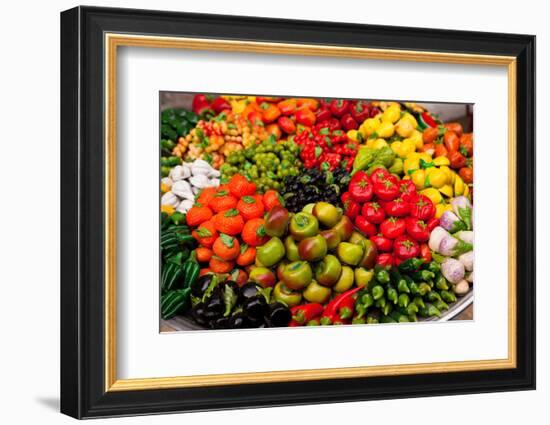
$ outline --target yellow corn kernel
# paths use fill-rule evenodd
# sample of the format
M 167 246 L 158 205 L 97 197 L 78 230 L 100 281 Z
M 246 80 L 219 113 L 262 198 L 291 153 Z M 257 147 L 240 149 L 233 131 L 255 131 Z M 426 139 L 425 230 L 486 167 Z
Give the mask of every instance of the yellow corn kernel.
M 441 203 L 443 199 L 440 193 L 437 189 L 431 188 L 427 188 L 425 189 L 420 191 L 420 194 L 427 196 L 432 202 L 435 206 L 436 205 Z

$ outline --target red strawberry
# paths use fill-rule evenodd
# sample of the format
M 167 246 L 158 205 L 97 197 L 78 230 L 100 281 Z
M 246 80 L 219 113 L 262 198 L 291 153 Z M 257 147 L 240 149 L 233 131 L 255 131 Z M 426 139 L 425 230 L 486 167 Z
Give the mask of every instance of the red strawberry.
M 263 218 L 256 218 L 251 220 L 250 220 L 245 224 L 241 235 L 244 242 L 250 246 L 254 247 L 262 245 L 270 238 L 266 235 L 264 226 L 265 222 Z
M 208 220 L 200 224 L 199 227 L 192 232 L 193 237 L 197 240 L 200 245 L 210 248 L 218 237 L 218 233 L 216 229 L 212 220 Z

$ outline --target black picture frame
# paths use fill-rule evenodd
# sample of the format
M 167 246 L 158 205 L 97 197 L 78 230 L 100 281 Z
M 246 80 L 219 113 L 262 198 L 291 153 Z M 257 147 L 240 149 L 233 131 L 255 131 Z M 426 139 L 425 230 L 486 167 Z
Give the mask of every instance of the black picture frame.
M 122 9 L 78 7 L 61 13 L 61 324 L 61 412 L 77 418 L 81 418 L 321 403 L 535 389 L 535 61 L 535 37 L 528 35 L 489 33 L 275 19 Z M 105 171 L 103 138 L 104 134 L 104 36 L 106 32 L 257 41 L 439 52 L 515 56 L 517 60 L 517 368 L 501 370 L 287 382 L 133 391 L 106 392 L 104 382 L 104 269 L 104 183 Z

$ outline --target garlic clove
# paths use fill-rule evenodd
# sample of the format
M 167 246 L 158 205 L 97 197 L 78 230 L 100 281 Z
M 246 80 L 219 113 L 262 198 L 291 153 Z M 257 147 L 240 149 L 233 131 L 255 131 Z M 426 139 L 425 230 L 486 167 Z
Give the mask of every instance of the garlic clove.
M 168 205 L 173 207 L 177 207 L 179 205 L 180 201 L 179 199 L 174 193 L 170 192 L 166 192 L 161 198 L 161 205 Z
M 178 206 L 176 209 L 176 211 L 183 213 L 185 213 L 193 206 L 194 202 L 189 200 L 183 200 Z
M 198 175 L 193 175 L 189 180 L 192 186 L 197 187 L 202 189 L 208 185 L 209 179 L 207 178 L 205 174 L 196 174 Z
M 163 184 L 167 186 L 169 188 L 171 188 L 173 184 L 174 183 L 172 179 L 168 177 L 165 177 L 161 179 L 161 184 Z
M 192 194 L 191 187 L 189 183 L 185 180 L 181 180 L 176 182 L 175 182 L 172 187 L 171 192 L 182 198 L 186 198 L 188 194 Z

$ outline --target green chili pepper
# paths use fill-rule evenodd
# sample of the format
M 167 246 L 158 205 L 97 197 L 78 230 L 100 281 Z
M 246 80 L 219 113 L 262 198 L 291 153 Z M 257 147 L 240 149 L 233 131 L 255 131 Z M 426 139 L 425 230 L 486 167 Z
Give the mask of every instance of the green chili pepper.
M 441 290 L 443 291 L 440 291 L 441 298 L 446 302 L 449 303 L 456 302 L 457 300 L 457 298 L 455 294 L 451 292 L 446 290 Z
M 401 307 L 405 308 L 409 305 L 410 299 L 408 295 L 409 294 L 404 293 L 402 294 L 400 294 L 398 300 L 398 305 Z
M 397 304 L 398 300 L 398 293 L 396 289 L 392 286 L 388 285 L 386 292 L 387 294 L 387 299 L 395 304 Z
M 399 264 L 398 269 L 401 273 L 409 273 L 414 272 L 419 269 L 422 265 L 423 264 L 423 260 L 415 257 L 411 258 L 404 261 Z
M 440 264 L 435 261 L 431 261 L 428 265 L 427 269 L 432 272 L 435 273 L 439 272 L 440 270 Z
M 369 324 L 378 324 L 379 322 L 379 321 L 376 317 L 368 316 L 366 319 L 366 323 Z
M 437 309 L 441 311 L 442 310 L 448 310 L 449 306 L 444 301 L 440 299 L 441 300 L 436 300 L 433 304 Z
M 441 313 L 439 309 L 432 304 L 427 302 L 424 308 L 420 308 L 419 311 L 420 315 L 424 317 L 429 317 L 436 316 L 440 317 Z
M 374 158 L 374 149 L 371 148 L 363 144 L 358 150 L 353 163 L 352 175 L 358 171 L 363 170 L 367 168 Z
M 401 309 L 403 313 L 408 315 L 415 314 L 419 311 L 419 307 L 413 302 L 410 302 L 406 307 Z
M 436 291 L 432 291 L 426 294 L 426 298 L 429 302 L 433 302 L 441 300 L 441 296 Z
M 415 282 L 413 282 L 409 284 L 410 289 L 410 293 L 413 295 L 419 295 L 420 293 L 420 291 L 417 283 Z
M 422 298 L 418 296 L 417 296 L 413 299 L 413 303 L 419 308 L 425 308 L 425 304 Z
M 362 295 L 360 299 L 361 304 L 366 308 L 367 308 L 373 305 L 374 303 L 374 299 L 372 295 L 368 293 L 366 293 Z
M 407 282 L 405 279 L 401 279 L 398 284 L 397 289 L 399 292 L 400 293 L 410 293 L 411 291 Z
M 382 309 L 383 308 L 388 304 L 385 297 L 378 299 L 375 303 L 375 307 Z
M 381 323 L 396 323 L 396 322 L 392 317 L 384 315 L 384 316 L 381 317 L 380 322 Z
M 384 289 L 382 286 L 378 285 L 376 285 L 372 290 L 372 296 L 374 300 L 378 300 L 382 298 L 384 295 Z
M 170 216 L 170 220 L 175 224 L 177 225 L 183 222 L 184 224 L 185 220 L 185 214 L 182 213 L 178 211 L 176 211 Z
M 352 319 L 352 324 L 366 324 L 366 319 L 363 317 L 356 317 Z
M 408 316 L 403 314 L 398 311 L 392 311 L 390 315 L 395 321 L 400 323 L 409 322 Z
M 382 314 L 387 315 L 393 310 L 393 307 L 391 303 L 386 303 L 382 308 Z
M 376 273 L 376 280 L 380 283 L 386 284 L 390 282 L 390 276 L 387 270 L 383 269 Z
M 435 282 L 435 284 L 436 288 L 442 290 L 446 290 L 446 292 L 449 288 L 448 282 L 447 281 L 444 276 L 440 274 L 437 278 Z
M 389 173 L 401 175 L 403 172 L 403 168 L 404 164 L 402 159 L 400 158 L 395 158 L 393 163 L 389 169 L 387 170 L 391 172 Z
M 428 270 L 421 270 L 416 272 L 412 275 L 412 276 L 415 281 L 419 282 L 424 281 L 428 281 L 434 278 L 435 274 L 432 272 Z
M 417 315 L 415 314 L 410 314 L 408 317 L 410 322 L 417 322 L 418 320 Z
M 418 286 L 419 295 L 424 296 L 429 292 L 431 291 L 431 287 L 426 283 L 425 282 L 421 282 Z
M 355 307 L 355 309 L 356 317 L 361 318 L 359 317 L 363 317 L 366 313 L 368 309 L 369 308 L 362 304 L 357 304 Z

